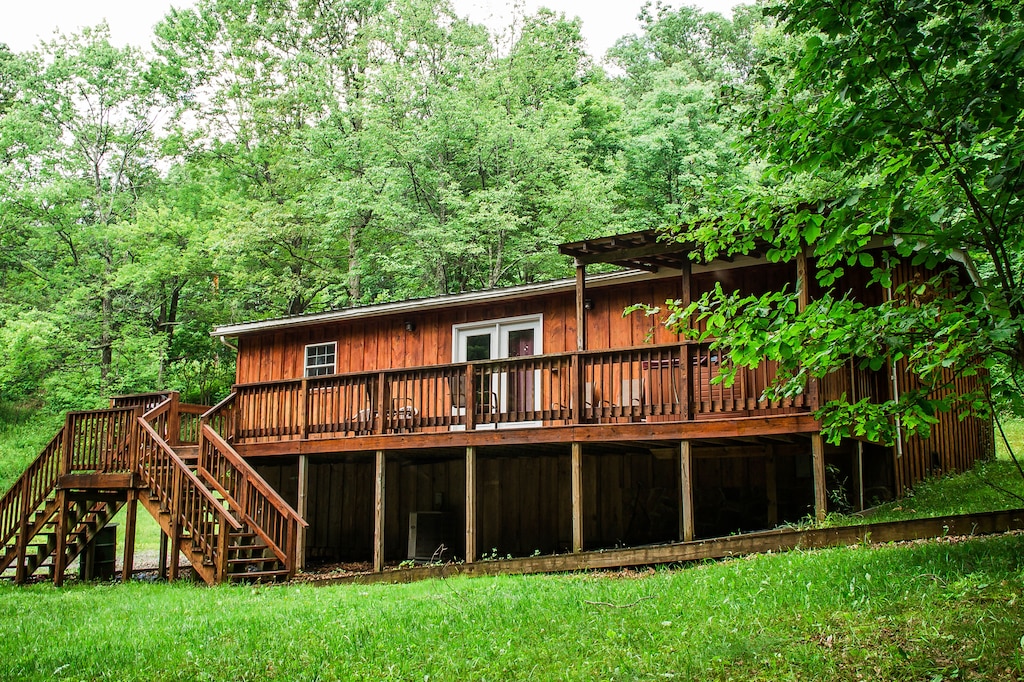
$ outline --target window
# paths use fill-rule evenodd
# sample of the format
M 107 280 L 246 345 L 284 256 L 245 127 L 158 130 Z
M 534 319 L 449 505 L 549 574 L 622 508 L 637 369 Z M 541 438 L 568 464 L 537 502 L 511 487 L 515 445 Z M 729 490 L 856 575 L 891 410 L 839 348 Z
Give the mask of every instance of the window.
M 336 358 L 337 342 L 329 342 L 331 343 L 312 344 L 305 346 L 305 369 L 304 376 L 311 377 L 329 375 L 336 373 Z

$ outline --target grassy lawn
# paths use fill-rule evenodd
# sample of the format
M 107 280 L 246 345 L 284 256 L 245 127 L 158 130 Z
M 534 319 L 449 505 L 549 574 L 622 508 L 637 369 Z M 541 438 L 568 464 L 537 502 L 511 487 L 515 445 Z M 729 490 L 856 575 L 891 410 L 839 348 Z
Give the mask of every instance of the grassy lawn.
M 436 580 L 401 586 L 339 586 L 217 587 L 135 583 L 120 586 L 28 587 L 0 586 L 0 679 L 209 679 L 570 680 L 619 679 L 1019 680 L 1024 674 L 1024 536 L 780 554 L 636 574 L 592 574 Z

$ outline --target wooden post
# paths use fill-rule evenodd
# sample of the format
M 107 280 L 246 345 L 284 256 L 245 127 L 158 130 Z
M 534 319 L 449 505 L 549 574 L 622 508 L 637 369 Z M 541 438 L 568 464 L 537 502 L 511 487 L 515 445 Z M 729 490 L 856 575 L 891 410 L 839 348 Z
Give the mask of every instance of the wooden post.
M 773 526 L 778 525 L 778 500 L 777 477 L 777 465 L 773 447 L 768 446 L 766 454 L 765 463 L 766 492 L 768 505 L 768 525 Z
M 388 401 L 385 395 L 387 388 L 387 381 L 385 372 L 380 372 L 378 378 L 378 384 L 375 409 L 376 413 L 375 426 L 375 433 L 378 435 L 384 434 L 387 421 L 387 413 Z
M 22 585 L 27 579 L 27 566 L 26 561 L 27 557 L 28 533 L 29 518 L 32 510 L 30 508 L 30 497 L 31 489 L 29 476 L 27 474 L 22 480 L 22 486 L 21 514 L 19 532 L 17 543 L 17 553 L 18 551 L 15 582 Z
M 166 424 L 167 431 L 166 436 L 167 443 L 172 447 L 180 445 L 180 435 L 181 431 L 180 420 L 180 396 L 179 392 L 175 391 L 171 393 L 171 399 Z
M 56 528 L 57 540 L 53 562 L 54 568 L 53 581 L 55 586 L 59 587 L 63 585 L 67 544 L 67 498 L 65 489 L 59 489 L 56 494 L 57 510 L 57 524 Z
M 466 460 L 465 464 L 466 470 L 466 527 L 465 550 L 465 559 L 467 563 L 472 563 L 477 559 L 476 538 L 477 496 L 476 478 L 477 472 L 477 454 L 475 446 L 468 446 L 466 450 Z
M 680 366 L 681 372 L 681 385 L 678 398 L 681 404 L 681 415 L 684 422 L 692 419 L 691 399 L 692 391 L 692 379 L 691 346 L 684 341 L 681 350 Z M 692 263 L 688 258 L 684 258 L 681 268 L 680 301 L 682 308 L 688 306 L 692 301 Z M 689 326 L 691 321 L 688 317 L 685 323 Z
M 583 486 L 582 463 L 582 443 L 573 441 L 571 453 L 571 483 L 572 517 L 572 540 L 573 552 L 581 552 L 583 548 Z
M 689 421 L 693 419 L 693 402 L 692 398 L 693 394 L 693 360 L 692 353 L 695 346 L 685 341 L 681 348 L 681 388 L 679 397 L 681 404 L 681 416 L 684 421 Z
M 578 352 L 571 357 L 570 378 L 570 398 L 571 420 L 571 424 L 579 424 L 583 423 L 584 412 L 587 406 L 584 401 L 585 397 L 584 386 L 585 382 L 582 357 Z
M 158 558 L 158 574 L 161 579 L 166 579 L 168 574 L 168 535 L 161 529 L 160 534 Z
M 692 443 L 688 440 L 682 440 L 680 444 L 680 539 L 687 542 L 695 540 L 695 528 L 693 512 L 692 471 Z
M 134 567 L 134 555 L 136 535 L 137 503 L 138 490 L 134 489 L 129 489 L 128 494 L 125 524 L 122 569 L 122 582 L 127 583 L 131 578 Z
M 474 366 L 468 363 L 465 370 L 464 388 L 465 431 L 471 431 L 475 430 L 476 424 L 476 393 L 474 384 L 475 380 Z
M 384 537 L 385 511 L 385 470 L 386 462 L 385 451 L 381 450 L 376 452 L 375 499 L 374 530 L 373 571 L 382 573 L 384 565 L 384 552 L 385 548 Z
M 179 470 L 175 469 L 173 475 L 172 492 L 170 504 L 171 519 L 169 524 L 171 531 L 169 538 L 170 542 L 169 559 L 168 581 L 173 582 L 178 579 L 179 569 L 179 557 L 181 542 L 180 517 L 182 513 L 182 493 L 181 474 Z
M 827 511 L 827 495 L 825 471 L 824 444 L 820 432 L 811 435 L 813 472 L 814 482 L 815 516 L 818 522 L 824 521 Z
M 576 313 L 577 335 L 577 350 L 580 351 L 586 350 L 587 345 L 586 340 L 586 313 L 585 306 L 586 284 L 586 265 L 581 263 L 577 259 L 576 264 Z
M 308 378 L 304 376 L 301 380 L 298 410 L 299 425 L 299 434 L 301 439 L 306 439 L 308 435 Z
M 806 252 L 803 248 L 798 252 L 796 261 L 797 269 L 798 313 L 804 313 L 810 301 L 809 294 L 809 277 L 810 270 Z M 809 377 L 807 387 L 807 402 L 810 409 L 815 410 L 819 407 L 819 382 L 817 378 Z
M 855 455 L 854 480 L 857 499 L 856 511 L 863 511 L 865 507 L 864 496 L 863 459 L 863 450 L 864 446 L 863 442 L 858 440 L 856 453 Z
M 70 413 L 67 413 L 64 428 L 64 436 L 62 452 L 62 459 L 60 469 L 60 475 L 65 475 L 71 473 L 72 468 L 74 430 L 74 422 Z
M 230 569 L 229 558 L 229 552 L 231 529 L 230 525 L 224 522 L 223 516 L 218 525 L 217 548 L 217 564 L 215 568 L 215 580 L 222 583 L 228 582 Z
M 297 511 L 300 517 L 306 519 L 308 508 L 309 463 L 307 455 L 300 455 L 298 459 L 298 478 Z M 307 528 L 301 524 L 296 524 L 296 541 L 295 560 L 297 568 L 302 571 L 305 567 Z

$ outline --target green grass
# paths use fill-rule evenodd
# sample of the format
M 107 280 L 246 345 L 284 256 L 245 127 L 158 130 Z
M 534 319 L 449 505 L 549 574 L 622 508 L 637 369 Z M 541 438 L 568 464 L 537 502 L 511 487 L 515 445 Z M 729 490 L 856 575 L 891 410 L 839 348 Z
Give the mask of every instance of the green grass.
M 792 552 L 648 573 L 626 580 L 621 573 L 436 580 L 401 586 L 343 586 L 217 587 L 135 583 L 121 586 L 27 587 L 0 586 L 0 679 L 94 679 L 449 680 L 662 680 L 667 679 L 804 680 L 1017 680 L 1024 674 L 1024 608 L 1024 536 L 1005 536 L 962 542 L 950 541 L 872 548 L 863 546 L 815 552 Z
M 208 588 L 186 584 L 73 585 L 59 590 L 45 583 L 24 588 L 0 583 L 0 679 L 251 680 L 535 680 L 1020 680 L 1024 674 L 1024 534 L 966 540 L 959 538 L 876 547 L 860 546 L 812 552 L 801 551 L 639 572 L 432 580 L 410 585 L 231 587 Z M 1008 461 L 984 462 L 967 474 L 927 480 L 912 496 L 879 510 L 869 520 L 916 517 L 1019 506 L 983 481 L 1002 486 L 1020 485 L 1019 475 Z M 0 443 L 9 434 L 25 439 L 20 428 L 0 432 Z
M 60 429 L 63 423 L 63 417 L 46 412 L 25 407 L 0 404 L 0 496 L 6 492 Z

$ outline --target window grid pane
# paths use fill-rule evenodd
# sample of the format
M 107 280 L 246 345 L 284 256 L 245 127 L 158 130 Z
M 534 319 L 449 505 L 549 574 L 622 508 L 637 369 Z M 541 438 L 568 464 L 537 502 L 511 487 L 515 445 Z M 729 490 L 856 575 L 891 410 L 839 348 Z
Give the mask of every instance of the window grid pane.
M 308 377 L 329 375 L 335 373 L 336 353 L 336 342 L 312 345 L 306 347 L 306 352 L 305 375 Z

